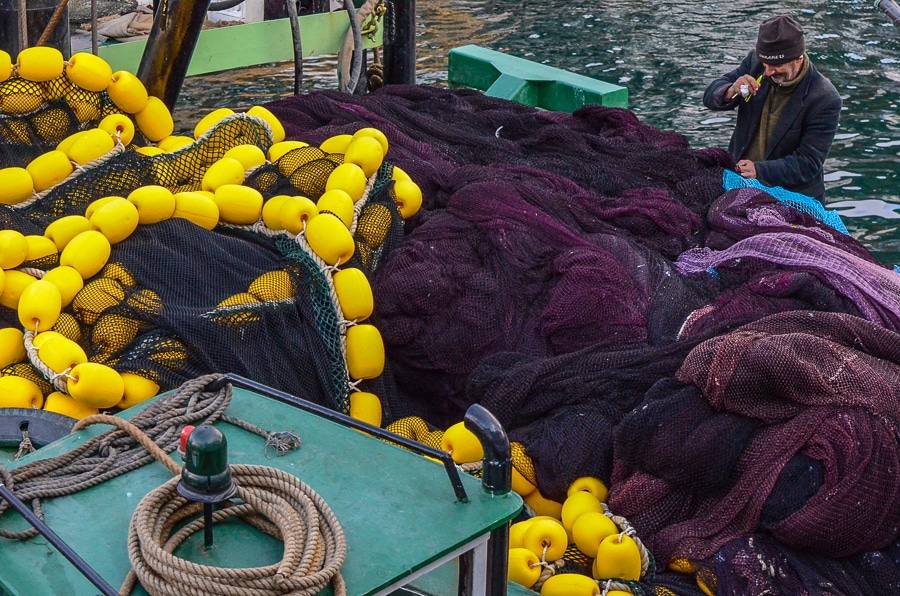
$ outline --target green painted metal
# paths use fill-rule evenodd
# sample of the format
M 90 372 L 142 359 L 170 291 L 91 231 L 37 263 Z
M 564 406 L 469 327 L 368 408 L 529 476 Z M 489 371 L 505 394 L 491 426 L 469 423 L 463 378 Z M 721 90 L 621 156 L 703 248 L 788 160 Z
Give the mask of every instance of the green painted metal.
M 508 522 L 522 509 L 522 499 L 515 493 L 493 497 L 482 489 L 479 479 L 463 474 L 462 480 L 469 497 L 468 504 L 457 501 L 442 464 L 353 429 L 238 387 L 226 413 L 270 431 L 295 431 L 303 441 L 299 449 L 279 458 L 266 451 L 264 439 L 224 422 L 216 425 L 227 437 L 229 462 L 273 466 L 301 478 L 327 502 L 339 519 L 347 537 L 348 555 L 342 570 L 350 595 L 372 594 L 428 566 L 472 540 Z M 79 493 L 43 502 L 46 523 L 110 584 L 119 587 L 129 568 L 126 544 L 128 523 L 141 497 L 172 477 L 163 465 L 154 463 Z M 0 538 L 0 593 L 4 596 L 32 596 L 39 594 L 93 595 L 97 590 L 40 537 L 18 543 Z M 175 554 L 201 564 L 228 567 L 247 567 L 271 564 L 281 559 L 281 543 L 236 520 L 215 527 L 215 549 L 204 550 L 202 535 L 192 537 Z M 92 426 L 55 442 L 9 466 L 13 469 L 23 463 L 64 453 L 110 427 Z M 24 529 L 24 520 L 9 512 L 0 521 L 6 529 Z M 126 419 L 136 412 L 134 407 L 121 415 Z
M 451 86 L 472 88 L 484 91 L 486 95 L 515 101 L 528 105 L 555 111 L 571 112 L 587 104 L 598 104 L 609 107 L 627 108 L 628 100 L 627 88 L 563 70 L 474 45 L 467 45 L 449 50 L 448 82 Z
M 293 44 L 289 18 L 203 30 L 200 35 L 186 76 L 192 76 L 234 69 L 293 60 Z M 299 17 L 303 56 L 307 57 L 339 53 L 349 28 L 349 21 L 346 11 L 306 15 Z M 136 73 L 147 41 L 135 41 L 105 45 L 98 47 L 98 55 L 106 60 L 114 71 L 123 70 Z M 381 47 L 382 43 L 382 28 L 380 24 L 373 37 L 363 36 L 363 44 L 365 48 Z

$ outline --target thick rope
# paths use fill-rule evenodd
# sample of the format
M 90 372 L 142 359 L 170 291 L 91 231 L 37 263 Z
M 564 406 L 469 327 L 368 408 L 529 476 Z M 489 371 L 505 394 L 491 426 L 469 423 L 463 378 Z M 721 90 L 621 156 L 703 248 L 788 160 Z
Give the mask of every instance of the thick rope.
M 35 514 L 42 520 L 41 500 L 68 495 L 97 485 L 154 461 L 154 457 L 138 441 L 123 430 L 118 428 L 89 439 L 68 453 L 52 458 L 30 462 L 11 471 L 0 465 L 0 481 L 23 502 L 30 503 Z M 175 391 L 154 401 L 131 418 L 129 424 L 141 430 L 151 443 L 164 452 L 174 451 L 179 446 L 181 429 L 187 425 L 211 424 L 220 419 L 231 400 L 232 388 L 230 384 L 215 392 L 206 391 L 206 386 L 222 377 L 216 374 L 199 377 L 188 381 Z M 16 532 L 0 528 L 0 537 L 15 540 L 25 539 L 38 535 L 34 529 Z M 106 418 L 89 417 L 79 422 L 74 429 L 79 429 Z M 0 517 L 10 507 L 6 501 L 0 501 Z
M 45 45 L 59 22 L 68 3 L 68 0 L 61 0 L 54 11 L 49 22 L 43 32 L 36 45 L 41 46 Z
M 363 48 L 355 48 L 354 37 L 354 28 L 351 26 L 346 35 L 343 43 L 338 55 L 338 66 L 340 89 L 343 92 L 353 92 L 359 81 L 351 89 L 349 86 L 351 82 L 351 60 L 353 56 L 353 51 L 357 50 L 361 53 Z M 384 0 L 367 0 L 360 8 L 356 10 L 356 20 L 361 28 L 366 19 L 377 12 L 382 4 Z M 352 17 L 348 10 L 348 16 Z
M 650 565 L 650 554 L 648 550 L 637 535 L 637 533 L 625 517 L 613 514 L 606 503 L 601 502 L 602 512 L 616 524 L 622 531 L 622 533 L 627 535 L 635 541 L 641 556 L 641 577 L 643 578 L 648 572 Z
M 190 536 L 204 528 L 203 518 L 192 521 L 173 534 L 173 529 L 186 519 L 202 512 L 203 504 L 190 502 L 177 492 L 178 476 L 144 497 L 137 507 L 129 529 L 128 548 L 133 570 L 122 587 L 120 594 L 128 594 L 137 580 L 152 596 L 268 596 L 280 594 L 316 595 L 331 583 L 336 596 L 345 596 L 346 588 L 339 570 L 346 557 L 346 543 L 342 529 L 334 513 L 319 495 L 297 478 L 283 471 L 263 466 L 233 465 L 231 469 L 241 503 L 214 511 L 213 524 L 237 516 L 284 543 L 284 553 L 281 561 L 276 564 L 255 568 L 221 568 L 201 565 L 173 556 L 172 552 Z

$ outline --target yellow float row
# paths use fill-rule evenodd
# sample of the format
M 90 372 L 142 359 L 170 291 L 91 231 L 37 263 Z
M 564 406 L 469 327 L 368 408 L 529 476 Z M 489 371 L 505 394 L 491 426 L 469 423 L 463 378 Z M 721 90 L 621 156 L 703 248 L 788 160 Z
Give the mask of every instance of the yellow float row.
M 60 51 L 53 47 L 40 46 L 23 49 L 14 64 L 8 52 L 0 51 L 0 83 L 16 75 L 26 82 L 18 92 L 3 94 L 0 104 L 0 110 L 9 113 L 26 113 L 36 110 L 44 100 L 44 90 L 37 84 L 51 81 L 64 75 L 79 88 L 95 93 L 106 92 L 113 104 L 124 113 L 133 115 L 137 126 L 148 140 L 159 141 L 172 133 L 174 123 L 168 107 L 158 98 L 149 95 L 143 83 L 132 73 L 122 70 L 114 73 L 108 63 L 100 57 L 87 53 L 76 53 L 67 62 Z M 100 117 L 97 109 L 81 110 L 78 105 L 72 107 L 81 122 Z
M 540 577 L 543 564 L 561 559 L 570 544 L 574 544 L 580 551 L 593 560 L 591 577 L 574 574 L 552 576 L 541 587 L 541 596 L 588 596 L 602 593 L 597 580 L 639 581 L 642 571 L 642 555 L 638 543 L 620 528 L 605 512 L 601 504 L 607 497 L 607 488 L 599 479 L 582 476 L 570 485 L 559 517 L 539 515 L 511 525 L 509 537 L 509 579 L 531 589 Z

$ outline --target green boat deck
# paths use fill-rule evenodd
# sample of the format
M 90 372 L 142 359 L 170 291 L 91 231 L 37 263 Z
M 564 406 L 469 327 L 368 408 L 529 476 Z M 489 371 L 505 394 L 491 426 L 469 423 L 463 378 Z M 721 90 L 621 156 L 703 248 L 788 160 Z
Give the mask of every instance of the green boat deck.
M 322 417 L 235 386 L 233 400 L 225 413 L 271 431 L 293 431 L 301 437 L 302 447 L 279 458 L 265 451 L 263 438 L 224 422 L 215 424 L 227 437 L 229 462 L 272 466 L 297 476 L 319 494 L 335 512 L 347 536 L 348 552 L 341 571 L 351 596 L 390 593 L 400 584 L 434 567 L 438 569 L 421 580 L 424 585 L 453 579 L 455 555 L 517 515 L 523 504 L 518 494 L 490 495 L 477 478 L 464 474 L 460 476 L 470 501 L 459 502 L 442 464 Z M 130 567 L 126 549 L 127 526 L 141 497 L 172 477 L 162 464 L 154 463 L 73 495 L 43 502 L 46 523 L 110 584 L 118 589 Z M 98 590 L 40 536 L 20 543 L 0 538 L 0 596 L 32 596 L 39 594 L 93 595 Z M 202 532 L 177 549 L 176 555 L 201 564 L 225 567 L 255 567 L 280 561 L 283 544 L 235 520 L 215 526 L 215 547 L 204 550 Z M 111 428 L 97 424 L 55 442 L 9 465 L 13 468 L 35 459 L 56 456 Z M 7 529 L 25 529 L 25 521 L 13 512 L 4 515 L 0 522 Z M 136 412 L 134 408 L 122 414 L 126 418 Z M 437 587 L 428 593 L 440 594 Z

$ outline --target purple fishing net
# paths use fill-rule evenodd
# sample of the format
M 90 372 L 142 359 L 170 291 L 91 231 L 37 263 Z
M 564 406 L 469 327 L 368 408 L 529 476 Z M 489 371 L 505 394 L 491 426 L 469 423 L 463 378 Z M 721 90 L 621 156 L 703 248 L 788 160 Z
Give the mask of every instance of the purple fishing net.
M 492 411 L 533 460 L 541 493 L 560 502 L 573 479 L 590 474 L 610 483 L 612 512 L 628 517 L 657 560 L 656 585 L 682 586 L 676 593 L 697 593 L 665 571 L 666 563 L 680 557 L 697 561 L 718 578 L 718 594 L 762 594 L 751 586 L 770 586 L 774 594 L 821 594 L 813 586 L 829 581 L 849 595 L 876 575 L 884 585 L 899 585 L 900 567 L 893 553 L 900 525 L 900 457 L 897 440 L 900 276 L 877 262 L 854 238 L 780 202 L 762 189 L 722 189 L 723 170 L 734 162 L 723 150 L 693 150 L 682 136 L 645 126 L 630 111 L 589 106 L 570 114 L 547 112 L 466 91 L 392 85 L 365 97 L 322 92 L 269 104 L 292 137 L 313 143 L 366 126 L 379 127 L 392 143 L 386 159 L 406 170 L 424 191 L 424 209 L 406 223 L 406 236 L 375 274 L 375 320 L 385 340 L 394 398 L 442 429 L 460 420 L 469 404 L 480 403 Z M 769 578 L 769 568 L 783 563 L 794 579 L 780 583 Z M 759 556 L 756 567 L 739 557 Z

